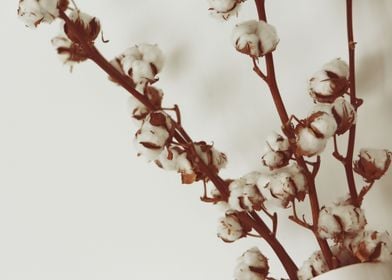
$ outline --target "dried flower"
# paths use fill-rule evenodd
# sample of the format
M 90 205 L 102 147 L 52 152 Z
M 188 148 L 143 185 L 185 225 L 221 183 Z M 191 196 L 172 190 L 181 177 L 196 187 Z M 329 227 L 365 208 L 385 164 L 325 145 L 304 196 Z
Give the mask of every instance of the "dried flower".
M 254 210 L 258 211 L 262 209 L 262 206 L 265 199 L 264 198 L 257 187 L 256 182 L 257 184 L 257 177 L 255 180 L 253 176 L 255 174 L 250 172 L 250 176 L 245 175 L 245 176 L 239 179 L 233 181 L 229 186 L 230 194 L 228 202 L 232 210 L 240 211 L 254 211 Z
M 321 251 L 315 251 L 309 259 L 305 261 L 301 268 L 299 269 L 297 273 L 298 277 L 299 280 L 309 280 L 315 277 L 328 271 L 328 266 Z
M 88 42 L 93 42 L 97 37 L 101 31 L 101 27 L 100 23 L 98 19 L 80 11 L 81 10 L 75 10 L 68 16 L 73 23 L 76 30 L 70 29 L 67 23 L 64 24 L 64 31 L 67 36 L 71 41 L 76 43 L 80 43 L 77 33 L 79 34 L 83 34 L 83 39 L 90 41 Z
M 230 17 L 237 14 L 238 11 L 241 3 L 245 1 L 246 0 L 208 0 L 209 4 L 209 11 L 211 11 L 211 15 L 226 20 Z
M 335 59 L 330 62 L 324 65 L 322 69 L 314 74 L 310 80 L 309 84 L 309 88 L 310 94 L 314 99 L 315 101 L 325 103 L 332 103 L 337 98 L 345 93 L 348 87 L 349 69 L 347 63 L 340 59 Z
M 344 243 L 347 248 L 351 251 L 354 256 L 358 258 L 362 262 L 373 262 L 378 261 L 383 262 L 387 262 L 392 260 L 392 241 L 390 235 L 386 232 L 380 233 L 376 231 L 362 231 L 356 236 L 352 239 L 351 238 L 347 238 Z
M 298 155 L 311 157 L 319 154 L 323 152 L 325 148 L 327 143 L 327 139 L 322 136 L 317 134 L 313 129 L 300 124 L 295 128 L 296 140 L 296 149 L 295 153 Z
M 157 45 L 147 44 L 141 44 L 130 48 L 126 50 L 123 54 L 119 56 L 120 63 L 122 67 L 124 73 L 130 76 L 135 84 L 140 83 L 144 84 L 147 82 L 154 82 L 157 74 L 162 70 L 164 62 L 164 58 L 162 52 Z
M 233 37 L 233 43 L 236 49 L 240 52 L 248 55 L 255 58 L 263 56 L 275 50 L 279 41 L 276 31 L 275 27 L 263 21 L 259 21 L 251 20 L 252 21 L 247 21 L 237 25 L 234 29 L 232 39 Z
M 286 166 L 291 158 L 292 154 L 289 143 L 288 139 L 276 133 L 272 133 L 267 139 L 264 153 L 262 157 L 262 161 L 263 165 L 267 166 L 271 170 L 272 170 Z
M 354 162 L 354 171 L 363 177 L 366 181 L 370 182 L 381 178 L 385 174 L 389 167 L 391 163 L 391 157 L 392 153 L 390 151 L 383 149 L 361 149 L 358 157 L 358 160 Z
M 318 231 L 321 238 L 338 240 L 342 240 L 348 236 L 353 236 L 362 230 L 363 230 L 367 222 L 366 221 L 363 210 L 351 204 L 347 201 L 341 201 L 343 202 L 338 202 L 330 206 L 324 207 L 320 211 L 318 223 Z
M 242 256 L 237 259 L 237 265 L 235 269 L 234 276 L 236 280 L 263 280 L 267 279 L 267 276 L 269 272 L 269 267 L 268 260 L 260 251 L 257 247 L 253 247 L 245 252 Z
M 137 132 L 135 136 L 135 143 L 138 151 L 138 155 L 144 156 L 148 161 L 152 161 L 157 159 L 172 135 L 172 130 L 173 126 L 172 122 L 170 118 L 167 114 L 162 111 L 154 111 L 149 114 L 145 119 L 141 127 Z
M 17 13 L 19 17 L 26 25 L 26 26 L 34 28 L 38 26 L 42 22 L 50 23 L 54 21 L 59 15 L 60 11 L 65 11 L 67 8 L 69 3 L 68 0 L 19 0 L 19 5 Z
M 231 243 L 243 237 L 245 237 L 250 230 L 243 226 L 240 221 L 235 212 L 231 211 L 227 211 L 224 218 L 219 219 L 219 220 L 217 232 L 217 236 L 223 240 L 225 242 Z

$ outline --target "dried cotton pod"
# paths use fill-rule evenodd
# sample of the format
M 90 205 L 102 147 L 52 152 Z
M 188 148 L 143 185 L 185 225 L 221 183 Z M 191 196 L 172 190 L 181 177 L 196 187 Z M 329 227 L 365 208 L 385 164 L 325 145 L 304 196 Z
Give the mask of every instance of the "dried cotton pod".
M 337 129 L 336 134 L 340 135 L 343 134 L 349 130 L 356 122 L 356 120 L 357 114 L 355 109 L 351 103 L 347 101 L 344 97 L 340 97 L 336 99 L 332 105 L 332 113 L 338 125 Z
M 333 115 L 328 113 L 324 111 L 314 111 L 305 121 L 310 129 L 312 129 L 316 136 L 323 138 L 327 138 L 326 139 L 331 137 L 336 133 L 337 129 L 337 123 Z
M 391 163 L 391 158 L 392 154 L 390 151 L 383 149 L 371 149 L 361 149 L 358 158 L 358 160 L 354 162 L 354 171 L 363 177 L 367 182 L 371 182 L 375 180 L 379 179 L 385 174 L 389 167 Z
M 248 55 L 255 58 L 263 56 L 275 50 L 278 43 L 279 43 L 279 39 L 277 35 L 275 27 L 263 21 L 258 21 L 252 20 L 241 23 L 235 26 L 233 33 L 233 43 L 236 49 L 240 52 Z
M 90 41 L 88 42 L 93 42 L 97 37 L 101 31 L 101 27 L 100 23 L 98 19 L 80 11 L 81 10 L 74 10 L 69 16 L 70 20 L 74 23 L 75 28 L 79 34 L 83 34 L 83 39 Z M 67 36 L 71 41 L 76 43 L 80 43 L 79 41 L 78 34 L 65 23 L 64 26 L 64 31 Z
M 242 256 L 238 258 L 236 268 L 235 266 L 234 276 L 236 280 L 263 280 L 267 279 L 267 276 L 269 272 L 269 267 L 268 260 L 260 251 L 257 247 L 253 247 L 245 252 Z
M 349 68 L 346 62 L 340 59 L 335 59 L 330 62 L 324 65 L 322 69 L 314 74 L 311 78 L 309 84 L 309 91 L 314 100 L 318 102 L 325 103 L 330 103 L 334 102 L 337 98 L 345 93 L 348 87 L 349 83 L 348 79 L 349 77 Z
M 267 167 L 271 170 L 277 169 L 286 166 L 291 158 L 292 154 L 289 143 L 288 139 L 276 133 L 273 133 L 268 136 L 264 150 L 263 156 L 262 157 L 262 161 L 263 165 Z
M 73 42 L 65 36 L 55 36 L 51 41 L 51 42 L 53 46 L 56 50 L 61 61 L 66 65 L 72 66 L 76 64 L 84 61 L 87 60 L 87 55 L 83 50 L 80 45 Z
M 297 155 L 310 157 L 321 154 L 325 148 L 327 143 L 327 139 L 318 134 L 312 129 L 301 124 L 300 124 L 295 128 L 296 142 L 296 150 L 295 152 Z

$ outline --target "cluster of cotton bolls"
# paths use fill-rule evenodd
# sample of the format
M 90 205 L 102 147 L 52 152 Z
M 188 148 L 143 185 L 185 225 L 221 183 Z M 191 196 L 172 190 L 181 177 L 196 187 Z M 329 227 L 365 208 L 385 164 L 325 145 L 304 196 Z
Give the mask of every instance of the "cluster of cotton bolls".
M 63 12 L 68 8 L 69 2 L 68 0 L 19 0 L 18 15 L 20 18 L 26 25 L 26 26 L 34 28 L 38 26 L 39 24 L 44 22 L 49 23 L 53 22 L 58 16 L 59 18 L 60 11 Z
M 348 84 L 349 68 L 346 62 L 340 59 L 335 59 L 324 65 L 321 70 L 314 74 L 310 81 L 309 87 L 311 96 L 313 97 L 316 104 L 306 119 L 299 122 L 295 129 L 296 139 L 296 154 L 302 156 L 306 156 L 310 157 L 319 154 L 324 151 L 328 140 L 335 135 L 339 135 L 343 134 L 350 129 L 352 125 L 356 123 L 356 109 L 342 95 L 347 92 Z
M 243 255 L 238 258 L 236 268 L 235 266 L 234 276 L 236 280 L 258 280 L 273 279 L 267 277 L 269 273 L 269 267 L 268 260 L 260 251 L 257 247 L 253 247 L 245 252 Z

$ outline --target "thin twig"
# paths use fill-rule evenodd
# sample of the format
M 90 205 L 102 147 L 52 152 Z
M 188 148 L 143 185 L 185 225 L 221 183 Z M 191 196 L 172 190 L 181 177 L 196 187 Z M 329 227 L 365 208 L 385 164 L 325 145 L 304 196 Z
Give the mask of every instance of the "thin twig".
M 333 136 L 334 148 L 334 152 L 332 154 L 334 157 L 345 165 L 346 161 L 346 159 L 339 151 L 339 150 L 337 142 L 337 136 L 335 135 Z
M 374 180 L 370 182 L 369 185 L 364 186 L 361 190 L 358 196 L 358 200 L 357 201 L 359 206 L 361 205 L 364 199 L 364 198 L 367 194 L 372 188 L 374 185 L 375 181 Z

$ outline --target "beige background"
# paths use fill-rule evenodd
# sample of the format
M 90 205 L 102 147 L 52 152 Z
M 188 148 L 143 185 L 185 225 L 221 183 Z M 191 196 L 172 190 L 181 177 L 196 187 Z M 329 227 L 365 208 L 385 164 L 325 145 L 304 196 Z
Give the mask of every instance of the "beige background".
M 26 29 L 16 17 L 17 0 L 4 2 L 0 11 L 1 17 L 0 166 L 0 280 L 30 280 L 177 279 L 200 280 L 231 279 L 236 257 L 251 246 L 257 245 L 270 258 L 274 277 L 283 276 L 281 266 L 263 241 L 249 238 L 228 246 L 216 238 L 216 220 L 222 214 L 214 207 L 200 203 L 201 185 L 181 186 L 177 174 L 164 172 L 136 157 L 132 144 L 132 135 L 135 129 L 129 118 L 126 92 L 106 80 L 106 76 L 90 62 L 77 66 L 71 75 L 59 62 L 49 40 L 58 33 L 58 22 L 34 31 Z M 168 58 L 158 86 L 164 89 L 166 106 L 177 102 L 183 110 L 183 123 L 194 139 L 212 141 L 230 157 L 229 167 L 221 174 L 226 178 L 233 178 L 258 168 L 261 148 L 268 132 L 280 126 L 265 85 L 252 73 L 249 59 L 235 52 L 230 41 L 231 30 L 236 22 L 256 18 L 253 0 L 248 0 L 238 18 L 228 22 L 219 22 L 208 16 L 206 1 L 109 0 L 91 1 L 79 0 L 80 8 L 100 18 L 109 44 L 98 43 L 104 54 L 111 58 L 129 46 L 141 42 L 159 43 Z M 268 2 L 269 19 L 277 28 L 282 40 L 275 55 L 279 83 L 289 111 L 301 117 L 310 109 L 312 103 L 306 92 L 307 78 L 324 63 L 336 57 L 347 58 L 346 49 L 344 0 L 276 0 Z M 391 148 L 392 62 L 392 3 L 388 0 L 356 0 L 355 23 L 358 46 L 358 94 L 367 101 L 360 111 L 357 147 L 368 146 Z M 392 177 L 390 173 L 372 190 L 364 206 L 372 228 L 392 230 L 390 214 L 392 210 Z M 310 234 L 286 221 L 282 212 L 279 237 L 299 266 L 316 247 Z M 328 202 L 345 193 L 343 170 L 331 157 L 329 148 L 323 157 L 322 171 L 317 181 L 322 203 Z

